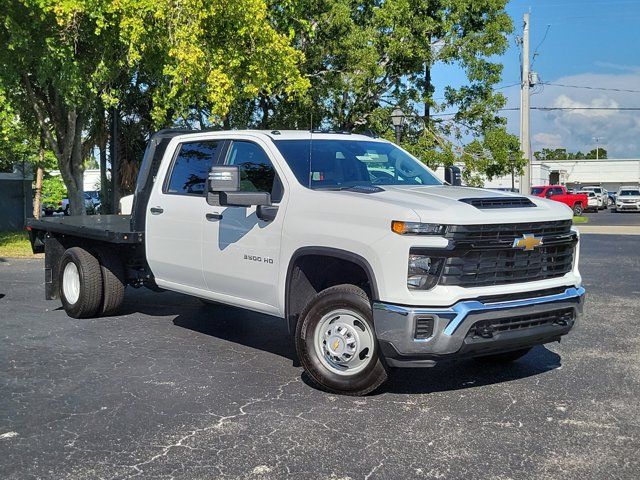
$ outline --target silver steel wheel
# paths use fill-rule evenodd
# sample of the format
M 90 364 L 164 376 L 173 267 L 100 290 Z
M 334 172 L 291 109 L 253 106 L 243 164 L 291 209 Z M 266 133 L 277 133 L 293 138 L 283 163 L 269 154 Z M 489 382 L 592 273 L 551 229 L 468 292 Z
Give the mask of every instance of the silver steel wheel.
M 66 264 L 63 273 L 63 278 L 62 285 L 64 296 L 69 304 L 74 304 L 78 301 L 80 294 L 80 278 L 77 266 L 73 261 Z
M 323 365 L 329 370 L 334 373 L 347 376 L 354 375 L 366 368 L 372 358 L 375 340 L 373 332 L 366 321 L 356 312 L 349 310 L 335 310 L 325 315 L 318 324 L 314 333 L 314 347 L 317 355 Z

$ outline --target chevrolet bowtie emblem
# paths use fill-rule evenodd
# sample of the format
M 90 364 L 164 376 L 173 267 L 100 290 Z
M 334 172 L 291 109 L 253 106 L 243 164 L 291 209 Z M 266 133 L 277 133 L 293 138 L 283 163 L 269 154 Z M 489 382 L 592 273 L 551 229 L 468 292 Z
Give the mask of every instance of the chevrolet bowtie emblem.
M 530 251 L 539 246 L 543 243 L 543 239 L 536 237 L 532 234 L 524 234 L 523 237 L 514 239 L 513 248 L 520 248 L 526 251 Z

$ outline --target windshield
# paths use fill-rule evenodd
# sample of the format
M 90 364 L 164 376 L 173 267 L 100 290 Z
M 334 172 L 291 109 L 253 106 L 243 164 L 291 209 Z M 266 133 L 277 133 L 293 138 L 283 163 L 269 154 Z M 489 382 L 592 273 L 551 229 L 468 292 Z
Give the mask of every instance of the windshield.
M 622 190 L 619 195 L 622 196 L 640 196 L 640 190 Z
M 278 140 L 274 142 L 300 183 L 313 189 L 344 189 L 358 186 L 385 185 L 439 185 L 443 184 L 423 164 L 394 145 L 386 142 L 349 140 L 317 140 L 310 141 L 304 140 Z
M 534 195 L 538 195 L 543 192 L 544 188 L 539 187 L 535 187 L 531 189 L 531 194 Z

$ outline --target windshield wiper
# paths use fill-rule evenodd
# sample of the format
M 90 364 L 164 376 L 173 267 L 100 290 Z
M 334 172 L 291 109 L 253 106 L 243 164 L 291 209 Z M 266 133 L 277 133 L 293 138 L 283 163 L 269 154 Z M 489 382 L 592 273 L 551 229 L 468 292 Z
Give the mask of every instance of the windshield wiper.
M 314 188 L 314 190 L 333 191 L 339 191 L 348 190 L 354 188 L 354 186 L 334 186 L 332 187 L 320 187 Z

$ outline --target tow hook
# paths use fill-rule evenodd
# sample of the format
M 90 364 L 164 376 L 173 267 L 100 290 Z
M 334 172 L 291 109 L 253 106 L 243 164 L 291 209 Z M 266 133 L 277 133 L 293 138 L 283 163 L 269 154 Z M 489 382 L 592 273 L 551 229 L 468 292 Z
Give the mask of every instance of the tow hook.
M 477 335 L 483 338 L 492 338 L 495 330 L 491 324 L 487 323 L 480 325 L 476 326 L 476 327 L 475 331 Z

